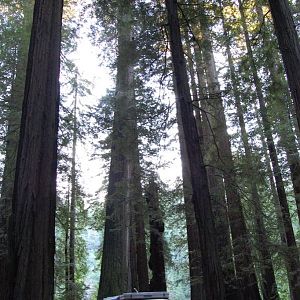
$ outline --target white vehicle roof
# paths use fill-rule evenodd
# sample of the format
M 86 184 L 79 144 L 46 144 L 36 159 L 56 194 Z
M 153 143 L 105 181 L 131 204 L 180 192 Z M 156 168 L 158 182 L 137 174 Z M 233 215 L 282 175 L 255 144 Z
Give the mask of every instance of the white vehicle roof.
M 141 300 L 143 299 L 148 300 L 146 299 L 151 299 L 160 300 L 169 299 L 169 293 L 165 292 L 140 292 L 138 293 L 125 293 L 121 295 L 112 297 L 104 298 L 104 300 L 118 300 L 137 299 Z

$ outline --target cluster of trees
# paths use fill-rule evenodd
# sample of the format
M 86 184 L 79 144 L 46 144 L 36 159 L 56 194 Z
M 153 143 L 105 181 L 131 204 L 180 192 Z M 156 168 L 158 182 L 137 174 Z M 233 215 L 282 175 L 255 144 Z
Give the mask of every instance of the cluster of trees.
M 188 249 L 190 299 L 222 300 L 300 299 L 300 262 L 297 236 L 300 220 L 300 158 L 299 154 L 300 96 L 300 45 L 296 26 L 300 19 L 300 2 L 284 0 L 187 0 L 183 1 L 101 0 L 88 1 L 36 0 L 0 0 L 1 39 L 0 60 L 0 125 L 2 172 L 0 207 L 0 289 L 2 299 L 82 299 L 86 296 L 85 277 L 87 272 L 86 229 L 91 225 L 104 232 L 99 258 L 101 263 L 99 288 L 93 297 L 100 299 L 130 291 L 162 291 L 168 288 L 167 267 L 170 245 L 164 240 L 165 221 L 177 217 L 185 223 L 186 238 L 180 240 Z M 95 106 L 79 114 L 79 98 L 89 94 L 88 83 L 82 79 L 76 65 L 67 55 L 76 50 L 78 33 L 85 20 L 78 21 L 76 11 L 88 9 L 96 21 L 91 30 L 92 38 L 105 54 L 115 78 L 115 87 Z M 87 210 L 86 196 L 79 180 L 81 175 L 77 158 L 77 143 L 84 138 L 91 139 L 108 166 L 105 205 L 95 204 Z M 159 181 L 157 157 L 176 120 L 178 128 L 178 137 L 182 167 L 182 182 L 175 192 Z M 170 97 L 170 89 L 175 95 L 176 118 L 172 117 L 172 107 L 165 99 Z M 170 233 L 178 231 L 180 226 L 174 223 Z M 59 93 L 59 72 L 64 93 Z M 79 18 L 91 18 L 81 13 Z

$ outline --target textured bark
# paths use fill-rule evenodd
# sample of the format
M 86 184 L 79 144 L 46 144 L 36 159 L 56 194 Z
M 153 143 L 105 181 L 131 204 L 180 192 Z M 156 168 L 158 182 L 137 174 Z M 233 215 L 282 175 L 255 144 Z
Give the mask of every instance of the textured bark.
M 148 204 L 149 217 L 150 231 L 150 251 L 149 266 L 152 273 L 152 277 L 150 281 L 150 291 L 166 291 L 166 277 L 165 273 L 164 250 L 164 243 L 163 238 L 164 228 L 164 224 L 161 211 L 159 205 L 158 185 L 157 185 L 152 177 L 150 180 L 146 193 L 146 200 Z
M 295 24 L 293 20 L 292 14 L 287 0 L 269 0 L 272 15 L 274 23 L 275 30 L 278 40 L 279 48 L 281 53 L 287 76 L 289 86 L 296 110 L 296 114 L 299 127 L 300 125 L 300 67 L 299 69 L 300 61 L 300 46 Z
M 218 158 L 220 167 L 224 170 L 223 174 L 227 199 L 228 211 L 228 215 L 230 224 L 233 243 L 233 251 L 235 258 L 235 265 L 237 274 L 237 278 L 240 283 L 239 289 L 241 289 L 245 299 L 260 299 L 256 276 L 252 260 L 249 234 L 246 225 L 239 193 L 237 189 L 237 183 L 235 177 L 234 165 L 229 136 L 227 132 L 224 110 L 220 96 L 220 89 L 217 81 L 213 59 L 207 70 L 207 75 L 209 79 L 209 83 L 210 103 L 210 111 L 217 120 L 217 126 L 214 132 L 219 150 L 219 156 L 221 152 L 223 156 Z
M 203 146 L 202 145 L 208 177 L 209 186 L 212 202 L 212 206 L 215 217 L 217 240 L 217 244 L 223 271 L 225 283 L 226 299 L 239 299 L 240 295 L 240 289 L 237 281 L 233 259 L 233 252 L 229 228 L 227 205 L 225 197 L 225 188 L 223 180 L 223 174 L 221 169 L 218 164 L 215 163 L 219 161 L 219 149 L 217 146 L 217 142 L 214 130 L 216 129 L 216 123 L 214 118 L 211 118 L 212 115 L 208 103 L 208 98 L 207 93 L 203 93 L 207 90 L 202 54 L 200 53 L 200 49 L 196 46 L 195 50 L 196 54 L 196 61 L 199 84 L 200 90 L 204 91 L 200 97 L 202 116 L 202 120 Z
M 129 151 L 128 162 L 128 196 L 130 203 L 130 207 L 132 223 L 132 229 L 131 227 L 132 237 L 131 264 L 135 265 L 135 269 L 132 273 L 133 287 L 140 291 L 149 291 L 149 281 L 145 233 L 144 215 L 145 205 L 142 193 L 141 178 L 141 169 L 139 157 L 138 141 L 137 122 L 136 107 L 135 98 L 133 96 L 129 105 L 130 108 L 128 122 L 129 131 L 128 142 Z
M 221 170 L 213 166 L 218 157 L 215 146 L 215 141 L 213 137 L 210 133 L 210 128 L 208 120 L 208 116 L 205 112 L 205 100 L 204 102 L 205 96 L 204 92 L 206 88 L 205 76 L 204 71 L 201 65 L 202 60 L 200 52 L 197 47 L 194 48 L 198 79 L 199 96 L 198 98 L 197 86 L 195 76 L 193 69 L 192 53 L 191 52 L 190 43 L 187 43 L 188 64 L 190 72 L 191 88 L 193 96 L 193 104 L 195 107 L 195 115 L 200 142 L 200 145 L 203 152 L 208 176 L 209 189 L 212 202 L 212 207 L 215 218 L 215 222 L 217 238 L 217 244 L 225 283 L 226 299 L 236 292 L 236 279 L 234 267 L 228 220 L 226 207 L 225 192 Z M 203 114 L 202 119 L 200 114 L 199 99 L 201 103 L 201 110 Z M 179 135 L 180 133 L 180 125 L 179 127 Z
M 130 200 L 132 204 L 132 211 L 134 223 L 134 227 L 133 238 L 135 246 L 133 249 L 136 253 L 136 270 L 137 284 L 135 287 L 140 291 L 149 291 L 149 280 L 147 260 L 147 254 L 145 236 L 144 212 L 145 208 L 143 201 L 142 189 L 141 184 L 141 172 L 139 159 L 138 146 L 138 140 L 136 126 L 136 117 L 133 117 L 132 128 L 132 134 L 133 140 L 131 141 L 132 149 L 132 163 L 133 167 L 132 172 L 132 179 L 130 183 Z
M 179 110 L 177 110 L 177 118 L 179 138 L 182 166 L 183 190 L 187 231 L 187 236 L 189 256 L 189 268 L 190 278 L 191 300 L 198 300 L 196 299 L 205 300 L 205 295 L 203 285 L 202 271 L 201 266 L 201 252 L 198 228 L 195 216 L 194 206 L 192 202 L 192 194 L 191 177 L 186 147 L 185 146 L 183 129 L 181 122 L 181 117 L 179 114 Z M 187 46 L 188 66 L 190 75 L 192 96 L 193 102 L 196 107 L 195 112 L 195 116 L 199 138 L 202 137 L 202 126 L 197 87 L 192 57 L 191 48 L 190 46 L 188 32 L 185 32 L 185 39 Z
M 175 81 L 178 109 L 180 113 L 188 159 L 191 175 L 192 197 L 198 226 L 201 249 L 201 262 L 203 273 L 205 294 L 207 299 L 224 299 L 224 285 L 222 272 L 216 244 L 216 234 L 214 225 L 213 216 L 208 187 L 207 176 L 203 160 L 195 119 L 193 115 L 193 106 L 188 83 L 188 79 L 181 38 L 177 7 L 177 1 L 173 0 L 166 0 L 166 4 L 168 15 L 168 19 L 170 34 L 170 42 Z
M 148 291 L 149 285 L 144 220 L 144 208 L 141 183 L 141 174 L 139 158 L 137 125 L 136 106 L 134 92 L 133 66 L 135 62 L 135 46 L 132 34 L 133 22 L 131 13 L 133 1 L 128 0 L 118 6 L 118 41 L 117 80 L 114 121 L 112 137 L 111 163 L 108 192 L 104 242 L 100 284 L 98 299 L 105 297 L 124 293 L 135 288 L 141 291 Z
M 11 94 L 8 100 L 8 105 L 7 130 L 5 140 L 5 152 L 4 169 L 2 179 L 0 205 L 0 282 L 4 282 L 8 259 L 8 221 L 11 214 L 11 205 L 13 193 L 13 188 L 16 164 L 17 150 L 19 135 L 21 118 L 22 104 L 24 93 L 27 60 L 31 25 L 32 21 L 32 17 L 33 5 L 32 1 L 28 1 L 28 3 L 24 4 L 23 11 L 24 17 L 22 27 L 22 35 L 18 51 L 17 52 L 16 63 L 13 67 L 12 73 L 14 74 L 11 90 Z
M 19 144 L 17 159 L 13 198 L 12 203 L 12 214 L 9 233 L 10 249 L 9 253 L 10 265 L 8 276 L 8 286 L 6 290 L 1 289 L 2 295 L 8 290 L 8 295 L 4 295 L 3 299 L 53 299 L 54 285 L 55 217 L 56 187 L 57 140 L 59 97 L 59 77 L 62 7 L 62 1 L 58 0 L 52 1 L 37 0 L 35 4 L 26 78 Z
M 260 112 L 265 136 L 267 141 L 267 145 L 272 164 L 276 187 L 281 209 L 281 214 L 283 221 L 287 245 L 289 248 L 289 256 L 287 256 L 287 261 L 290 284 L 292 289 L 291 293 L 293 296 L 294 300 L 300 299 L 300 262 L 294 232 L 292 225 L 285 189 L 280 168 L 276 149 L 272 134 L 270 121 L 267 114 L 267 110 L 258 73 L 255 62 L 250 41 L 249 33 L 248 32 L 243 8 L 241 0 L 238 0 L 244 34 L 250 66 L 258 100 L 260 108 Z
M 133 65 L 133 43 L 131 39 L 132 22 L 131 9 L 131 1 L 127 0 L 118 6 L 118 21 L 117 19 L 118 43 L 117 74 L 114 119 L 112 137 L 111 159 L 109 175 L 109 180 L 106 204 L 106 216 L 100 282 L 98 296 L 98 300 L 102 300 L 103 298 L 131 291 L 131 283 L 130 248 L 130 222 L 131 222 L 128 184 L 128 179 L 131 175 L 128 163 L 129 151 L 128 142 L 128 136 L 130 135 L 128 123 L 129 115 L 129 104 L 134 96 L 133 89 L 133 75 L 132 71 Z
M 229 136 L 227 132 L 227 128 L 223 104 L 221 94 L 211 42 L 209 37 L 209 33 L 204 24 L 201 28 L 205 45 L 203 49 L 203 54 L 208 86 L 208 96 L 204 104 L 209 124 L 208 132 L 212 137 L 212 141 L 215 154 L 213 158 L 214 164 L 221 170 L 223 170 L 223 175 L 227 199 L 228 213 L 233 243 L 233 251 L 235 259 L 235 266 L 238 283 L 237 289 L 243 294 L 244 299 L 260 299 L 256 276 L 252 260 L 249 234 L 247 229 L 241 203 L 241 198 L 239 194 L 235 177 L 235 171 Z M 236 291 L 237 295 L 240 292 Z

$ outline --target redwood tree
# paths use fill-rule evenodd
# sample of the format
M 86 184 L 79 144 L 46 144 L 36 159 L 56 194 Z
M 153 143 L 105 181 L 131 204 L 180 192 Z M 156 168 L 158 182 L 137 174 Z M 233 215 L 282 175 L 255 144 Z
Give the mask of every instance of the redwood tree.
M 297 34 L 296 28 L 289 5 L 288 0 L 269 0 L 272 15 L 274 23 L 275 30 L 278 40 L 279 48 L 282 55 L 283 61 L 285 68 L 288 80 L 289 87 L 293 98 L 296 110 L 296 114 L 299 127 L 300 125 L 300 67 L 299 69 L 300 61 L 300 47 L 299 38 Z
M 21 127 L 12 205 L 12 214 L 9 233 L 10 247 L 9 251 L 10 267 L 5 289 L 1 289 L 2 293 L 7 292 L 3 299 L 52 299 L 54 290 L 55 215 L 56 189 L 57 137 L 59 102 L 59 81 L 60 59 L 61 29 L 63 0 L 36 0 L 35 5 L 29 52 L 21 123 Z
M 183 50 L 178 15 L 177 0 L 165 0 L 167 9 L 171 51 L 175 82 L 176 95 L 178 100 L 178 104 L 177 108 L 180 112 L 182 126 L 183 130 L 184 140 L 186 147 L 191 176 L 192 198 L 195 210 L 195 215 L 198 226 L 202 257 L 202 266 L 204 282 L 204 288 L 207 299 L 224 299 L 224 283 L 215 238 L 216 236 L 208 186 L 207 175 L 203 161 L 195 119 L 193 115 L 193 108 Z

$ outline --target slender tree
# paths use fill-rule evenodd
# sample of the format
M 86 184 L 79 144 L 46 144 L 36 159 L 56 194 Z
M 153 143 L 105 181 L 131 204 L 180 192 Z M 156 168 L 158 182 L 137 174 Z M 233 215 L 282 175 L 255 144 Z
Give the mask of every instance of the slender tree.
M 77 119 L 77 113 L 78 91 L 78 80 L 77 78 L 78 74 L 76 71 L 75 78 L 74 96 L 73 121 L 72 145 L 71 172 L 71 190 L 70 213 L 70 219 L 69 242 L 69 269 L 68 276 L 69 274 L 68 283 L 69 285 L 67 298 L 70 300 L 76 300 L 76 291 L 75 272 L 75 268 L 76 264 L 75 259 L 75 240 L 76 218 L 76 200 L 77 196 L 76 175 L 76 158 L 77 136 L 77 126 L 78 128 Z
M 297 148 L 297 144 L 295 138 L 292 121 L 290 117 L 290 102 L 292 102 L 286 81 L 284 71 L 281 65 L 279 54 L 272 42 L 272 37 L 267 27 L 262 33 L 262 44 L 264 57 L 266 62 L 265 66 L 268 70 L 271 81 L 268 89 L 269 91 L 268 100 L 275 102 L 278 110 L 278 119 L 279 123 L 277 128 L 280 138 L 280 143 L 283 147 L 286 154 L 291 176 L 299 222 L 300 222 L 300 160 Z M 257 0 L 255 6 L 260 24 L 264 23 L 264 16 L 262 7 Z M 270 55 L 272 55 L 272 59 L 270 59 Z
M 267 141 L 267 145 L 272 164 L 276 187 L 281 209 L 281 214 L 283 221 L 285 232 L 287 247 L 288 245 L 290 253 L 287 263 L 288 265 L 290 285 L 292 289 L 291 293 L 295 300 L 300 298 L 300 267 L 299 256 L 295 237 L 288 205 L 286 192 L 278 159 L 277 152 L 272 134 L 270 121 L 267 113 L 267 109 L 262 89 L 262 85 L 258 75 L 257 66 L 254 57 L 249 34 L 246 22 L 245 14 L 242 1 L 238 0 L 241 17 L 241 22 L 243 30 L 250 66 L 257 97 L 259 104 L 263 127 L 265 136 Z
M 229 37 L 225 22 L 223 13 L 221 12 L 222 16 L 223 30 L 224 28 L 225 44 L 229 67 L 235 101 L 243 145 L 245 152 L 245 157 L 249 164 L 249 169 L 248 173 L 250 180 L 250 188 L 252 205 L 253 205 L 255 213 L 255 226 L 258 243 L 258 249 L 260 257 L 262 284 L 262 292 L 264 299 L 279 299 L 272 260 L 269 248 L 269 243 L 264 222 L 262 207 L 255 176 L 256 176 L 253 154 L 249 141 L 242 107 L 240 94 L 238 88 L 238 83 L 234 66 L 232 53 L 231 53 Z

